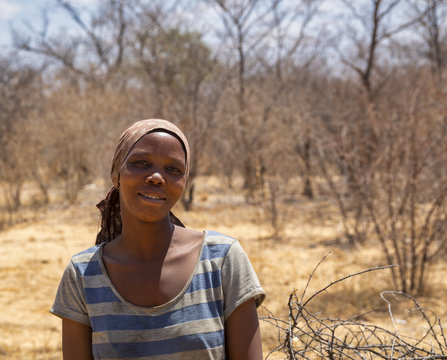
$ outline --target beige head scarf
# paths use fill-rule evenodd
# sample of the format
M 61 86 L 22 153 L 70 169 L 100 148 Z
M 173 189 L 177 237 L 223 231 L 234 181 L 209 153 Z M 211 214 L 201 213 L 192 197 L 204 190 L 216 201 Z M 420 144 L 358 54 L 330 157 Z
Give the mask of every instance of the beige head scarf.
M 113 157 L 111 175 L 113 186 L 108 193 L 106 198 L 96 205 L 101 213 L 101 228 L 97 236 L 96 243 L 108 242 L 112 240 L 120 234 L 122 227 L 119 204 L 119 170 L 122 164 L 135 143 L 145 135 L 150 132 L 159 130 L 168 132 L 173 134 L 179 138 L 183 144 L 186 155 L 186 163 L 185 176 L 188 177 L 190 164 L 190 151 L 187 139 L 180 129 L 170 122 L 162 119 L 145 119 L 137 122 L 133 124 L 122 133 L 119 140 Z M 171 222 L 177 225 L 183 226 L 184 225 L 170 212 Z

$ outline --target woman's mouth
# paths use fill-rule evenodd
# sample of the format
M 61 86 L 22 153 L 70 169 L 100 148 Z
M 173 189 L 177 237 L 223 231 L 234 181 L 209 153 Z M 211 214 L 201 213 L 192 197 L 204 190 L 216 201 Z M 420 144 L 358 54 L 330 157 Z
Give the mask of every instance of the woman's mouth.
M 139 193 L 141 196 L 147 199 L 154 200 L 165 200 L 166 198 L 160 195 L 154 195 Z

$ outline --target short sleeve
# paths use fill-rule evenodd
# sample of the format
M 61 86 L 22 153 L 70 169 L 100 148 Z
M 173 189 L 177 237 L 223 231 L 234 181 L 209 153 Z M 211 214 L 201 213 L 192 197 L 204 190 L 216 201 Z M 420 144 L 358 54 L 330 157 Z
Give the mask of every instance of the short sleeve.
M 59 317 L 69 319 L 91 327 L 87 311 L 84 294 L 81 276 L 75 267 L 72 261 L 71 261 L 66 268 L 60 282 L 52 308 L 50 310 L 51 313 Z
M 224 297 L 224 318 L 227 319 L 236 308 L 245 302 L 253 298 L 258 308 L 264 300 L 266 295 L 259 282 L 258 278 L 248 257 L 238 241 L 234 241 L 231 246 L 224 260 L 222 268 L 222 282 Z

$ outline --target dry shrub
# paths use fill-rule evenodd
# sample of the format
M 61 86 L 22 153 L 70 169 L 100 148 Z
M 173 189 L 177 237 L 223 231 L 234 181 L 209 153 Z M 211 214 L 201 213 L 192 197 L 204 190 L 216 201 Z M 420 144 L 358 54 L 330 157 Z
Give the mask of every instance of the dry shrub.
M 421 307 L 416 299 L 400 291 L 384 291 L 380 293 L 390 320 L 391 326 L 387 327 L 361 321 L 363 315 L 346 319 L 326 317 L 323 312 L 315 312 L 311 310 L 313 302 L 323 296 L 329 288 L 338 283 L 344 282 L 353 277 L 379 270 L 387 269 L 393 266 L 373 268 L 355 273 L 341 278 L 331 283 L 307 297 L 306 291 L 318 265 L 309 278 L 304 290 L 301 295 L 295 290 L 290 294 L 287 305 L 288 314 L 286 318 L 277 317 L 266 309 L 267 315 L 260 319 L 276 327 L 278 336 L 278 345 L 267 355 L 266 360 L 281 353 L 282 359 L 419 359 L 447 359 L 447 343 L 440 319 L 434 314 Z M 422 320 L 423 325 L 417 337 L 406 335 L 407 327 L 414 323 L 420 324 Z

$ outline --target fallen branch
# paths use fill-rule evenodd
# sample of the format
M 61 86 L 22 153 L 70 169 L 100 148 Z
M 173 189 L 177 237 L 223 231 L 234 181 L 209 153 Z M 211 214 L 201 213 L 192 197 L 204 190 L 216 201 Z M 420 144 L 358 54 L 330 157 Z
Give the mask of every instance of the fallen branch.
M 304 359 L 328 359 L 332 360 L 345 359 L 374 359 L 401 360 L 405 359 L 424 360 L 447 359 L 447 341 L 439 319 L 432 321 L 426 312 L 413 297 L 398 291 L 384 291 L 379 295 L 387 304 L 389 315 L 393 325 L 394 331 L 378 326 L 351 319 L 343 319 L 325 318 L 319 313 L 313 314 L 308 308 L 308 303 L 331 287 L 353 277 L 374 271 L 392 268 L 395 265 L 372 268 L 349 275 L 332 282 L 305 299 L 305 295 L 311 280 L 317 268 L 326 259 L 327 254 L 318 264 L 309 277 L 301 297 L 297 295 L 297 290 L 292 291 L 287 304 L 288 312 L 288 320 L 280 319 L 264 308 L 268 315 L 260 318 L 278 330 L 278 346 L 267 355 L 266 360 L 273 354 L 283 353 L 283 359 L 293 360 Z M 418 312 L 427 325 L 427 330 L 420 339 L 416 339 L 399 333 L 393 314 L 391 300 L 386 296 L 391 296 L 395 299 L 403 299 L 410 300 L 414 306 L 413 311 Z

